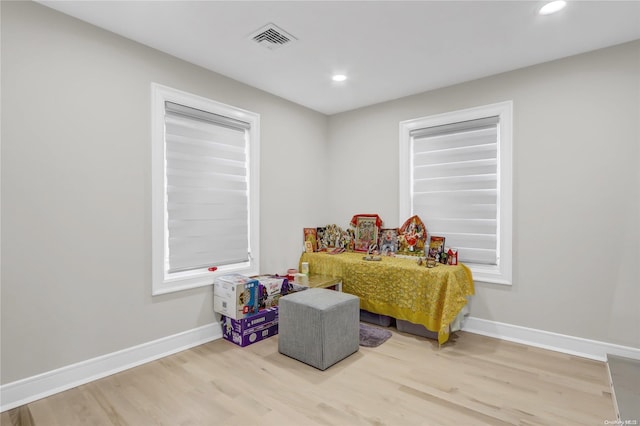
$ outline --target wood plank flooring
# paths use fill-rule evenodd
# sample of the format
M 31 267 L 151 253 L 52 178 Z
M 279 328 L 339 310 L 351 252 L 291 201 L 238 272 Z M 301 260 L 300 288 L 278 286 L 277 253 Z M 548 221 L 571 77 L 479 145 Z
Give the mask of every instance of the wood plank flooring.
M 392 327 L 392 338 L 377 348 L 365 348 L 323 372 L 278 353 L 277 336 L 244 348 L 219 340 L 134 368 L 3 413 L 0 418 L 2 425 L 72 426 L 77 425 L 213 425 L 217 426 L 272 425 L 400 425 L 602 425 L 616 420 L 606 365 L 600 362 L 463 332 L 454 333 L 450 342 L 439 349 L 436 341 L 398 332 Z

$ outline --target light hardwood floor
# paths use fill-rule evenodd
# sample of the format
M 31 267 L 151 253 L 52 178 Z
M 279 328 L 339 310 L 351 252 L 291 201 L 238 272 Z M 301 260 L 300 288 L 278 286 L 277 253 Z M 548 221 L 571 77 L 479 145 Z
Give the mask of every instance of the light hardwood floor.
M 376 348 L 365 348 L 323 372 L 278 353 L 276 336 L 243 349 L 221 339 L 2 413 L 2 424 L 61 426 L 82 425 L 228 425 L 233 426 L 314 425 L 602 425 L 616 420 L 605 363 L 462 332 L 455 333 L 450 342 L 439 349 L 435 341 L 394 331 L 390 340 Z

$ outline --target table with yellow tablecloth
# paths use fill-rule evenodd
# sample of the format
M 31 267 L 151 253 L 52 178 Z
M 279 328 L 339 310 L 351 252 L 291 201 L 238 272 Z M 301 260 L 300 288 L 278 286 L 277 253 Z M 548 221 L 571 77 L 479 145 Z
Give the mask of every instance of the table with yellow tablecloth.
M 353 253 L 329 254 L 325 252 L 302 253 L 300 263 L 309 262 L 309 273 L 341 278 L 344 292 L 359 296 L 361 309 L 422 325 L 428 329 L 437 332 L 440 345 L 449 338 L 449 326 L 467 302 L 467 296 L 475 294 L 472 274 L 469 268 L 462 264 L 453 266 L 440 264 L 433 268 L 417 265 L 417 259 L 383 256 L 381 261 L 363 261 L 364 253 Z

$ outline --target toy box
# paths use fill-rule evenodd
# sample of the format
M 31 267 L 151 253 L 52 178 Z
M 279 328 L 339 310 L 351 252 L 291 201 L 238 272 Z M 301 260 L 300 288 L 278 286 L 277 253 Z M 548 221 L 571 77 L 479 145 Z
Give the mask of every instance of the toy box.
M 259 312 L 259 281 L 239 274 L 230 274 L 217 277 L 214 280 L 214 311 L 231 318 L 238 319 L 249 317 Z
M 237 320 L 224 316 L 221 319 L 223 338 L 233 343 L 242 347 L 258 342 L 274 335 L 278 334 L 278 307 L 271 307 L 263 310 L 253 316 Z
M 285 277 L 269 276 L 257 276 L 256 278 L 264 288 L 268 296 L 275 294 L 281 293 L 283 286 L 287 286 L 289 280 Z
M 256 277 L 260 284 L 259 295 L 259 309 L 263 309 L 271 307 L 277 306 L 279 298 L 287 293 L 289 286 L 287 277 L 263 276 Z

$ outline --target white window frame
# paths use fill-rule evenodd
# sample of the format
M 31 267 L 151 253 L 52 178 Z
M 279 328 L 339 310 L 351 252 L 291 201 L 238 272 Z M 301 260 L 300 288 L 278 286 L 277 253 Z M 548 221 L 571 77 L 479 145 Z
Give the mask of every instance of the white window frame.
M 216 275 L 238 273 L 251 276 L 259 274 L 259 250 L 260 244 L 259 217 L 259 152 L 260 118 L 258 114 L 155 83 L 151 84 L 152 161 L 151 168 L 151 185 L 152 257 L 152 296 L 205 286 L 212 285 Z M 165 101 L 171 102 L 249 123 L 248 137 L 249 141 L 248 171 L 249 199 L 249 260 L 243 263 L 221 266 L 213 273 L 206 268 L 190 271 L 168 272 L 168 224 L 165 158 Z
M 498 131 L 498 220 L 497 253 L 498 260 L 496 265 L 487 265 L 464 263 L 472 270 L 474 281 L 484 282 L 508 285 L 512 285 L 512 264 L 513 260 L 512 249 L 512 202 L 513 160 L 512 156 L 513 134 L 512 126 L 513 108 L 512 100 L 498 103 L 408 120 L 400 122 L 400 162 L 399 217 L 404 218 L 413 216 L 412 195 L 412 184 L 411 131 L 419 129 L 455 123 L 495 116 L 499 116 Z

